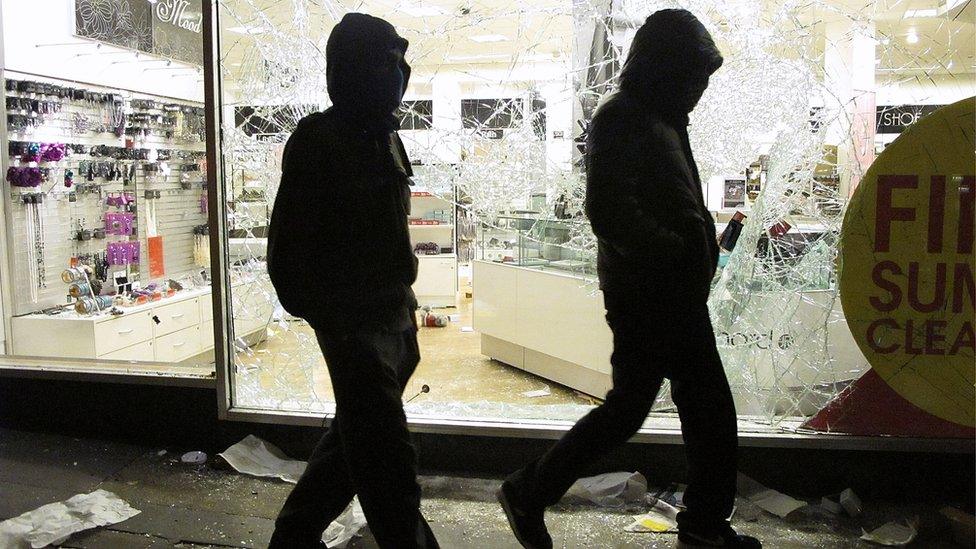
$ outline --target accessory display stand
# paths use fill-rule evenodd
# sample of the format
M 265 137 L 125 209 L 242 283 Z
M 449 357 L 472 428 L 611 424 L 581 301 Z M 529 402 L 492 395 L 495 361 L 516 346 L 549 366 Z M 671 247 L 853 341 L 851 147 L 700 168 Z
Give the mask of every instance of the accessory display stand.
M 122 270 L 128 282 L 149 283 L 165 263 L 165 275 L 171 278 L 198 271 L 193 253 L 194 227 L 207 221 L 199 206 L 205 193 L 203 164 L 205 155 L 203 110 L 202 105 L 92 85 L 40 77 L 5 71 L 5 103 L 8 131 L 5 191 L 12 200 L 7 227 L 16 245 L 12 254 L 13 316 L 22 315 L 65 305 L 64 286 L 49 283 L 48 273 L 59 273 L 68 266 L 87 265 L 96 279 L 106 283 Z M 148 240 L 150 236 L 166 237 L 166 247 L 153 247 L 155 269 L 150 273 Z M 147 234 L 148 205 L 152 204 L 155 235 Z

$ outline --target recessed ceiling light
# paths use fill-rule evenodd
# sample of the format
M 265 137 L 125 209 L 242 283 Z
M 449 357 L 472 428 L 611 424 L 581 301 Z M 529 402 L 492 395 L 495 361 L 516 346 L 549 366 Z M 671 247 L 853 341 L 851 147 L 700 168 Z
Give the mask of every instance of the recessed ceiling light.
M 934 8 L 929 9 L 918 9 L 906 10 L 903 16 L 903 19 L 916 18 L 930 17 L 934 17 L 938 14 L 938 10 Z
M 448 14 L 444 10 L 436 6 L 408 3 L 404 3 L 397 7 L 396 10 L 413 17 L 422 17 L 443 16 Z
M 919 42 L 919 38 L 917 34 L 913 28 L 912 30 L 910 30 L 906 37 L 906 42 L 909 44 L 915 44 Z
M 518 63 L 541 62 L 551 62 L 556 58 L 551 54 L 540 53 L 528 54 L 509 54 L 497 53 L 495 54 L 455 55 L 447 55 L 446 60 L 453 62 L 488 61 L 491 60 L 504 60 L 513 61 Z
M 500 42 L 510 40 L 506 36 L 499 34 L 487 34 L 483 35 L 479 35 L 471 36 L 468 38 L 473 41 L 481 43 Z
M 266 28 L 259 26 L 238 26 L 234 27 L 231 27 L 224 29 L 228 32 L 247 35 L 254 35 L 263 34 L 268 32 Z
M 475 55 L 451 55 L 447 56 L 447 60 L 457 62 L 481 60 L 504 59 L 509 59 L 512 57 L 508 54 L 479 54 Z

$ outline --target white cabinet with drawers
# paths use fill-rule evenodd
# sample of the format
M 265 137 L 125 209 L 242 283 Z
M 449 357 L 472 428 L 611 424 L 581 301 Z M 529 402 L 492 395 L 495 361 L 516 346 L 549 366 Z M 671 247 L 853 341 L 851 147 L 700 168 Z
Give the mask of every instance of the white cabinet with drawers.
M 69 310 L 57 315 L 34 314 L 11 318 L 13 354 L 23 356 L 116 360 L 174 363 L 184 361 L 214 349 L 214 317 L 210 288 L 180 291 L 172 297 L 125 309 L 123 314 L 115 316 L 106 312 L 91 316 L 83 316 Z M 272 293 L 261 290 L 257 281 L 232 284 L 233 310 L 243 312 L 246 319 L 235 319 L 236 336 L 252 341 L 261 340 L 274 306 Z

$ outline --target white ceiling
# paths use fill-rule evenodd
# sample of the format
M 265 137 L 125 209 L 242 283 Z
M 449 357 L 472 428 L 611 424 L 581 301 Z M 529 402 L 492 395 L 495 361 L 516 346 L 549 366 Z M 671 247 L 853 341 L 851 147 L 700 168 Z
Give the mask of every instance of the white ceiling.
M 571 50 L 573 26 L 572 12 L 573 0 L 384 0 L 306 0 L 309 35 L 323 44 L 338 14 L 350 10 L 370 13 L 388 19 L 412 44 L 408 57 L 419 73 L 449 64 L 510 65 L 514 62 L 551 60 Z M 799 22 L 822 28 L 823 22 L 854 17 L 874 21 L 878 40 L 879 72 L 924 72 L 943 67 L 954 73 L 973 73 L 976 48 L 976 0 L 830 0 L 811 4 L 800 15 Z M 223 34 L 227 63 L 240 63 L 242 49 L 252 37 L 240 32 L 261 32 L 269 26 L 289 27 L 294 21 L 294 0 L 222 0 L 222 27 L 237 30 Z M 781 2 L 765 0 L 767 10 L 780 9 Z M 953 11 L 943 14 L 945 1 L 958 4 Z M 231 20 L 230 13 L 247 15 L 237 20 Z M 818 50 L 822 51 L 824 41 L 818 41 Z M 912 44 L 910 36 L 916 36 L 919 40 Z M 916 10 L 934 10 L 934 14 L 922 12 Z

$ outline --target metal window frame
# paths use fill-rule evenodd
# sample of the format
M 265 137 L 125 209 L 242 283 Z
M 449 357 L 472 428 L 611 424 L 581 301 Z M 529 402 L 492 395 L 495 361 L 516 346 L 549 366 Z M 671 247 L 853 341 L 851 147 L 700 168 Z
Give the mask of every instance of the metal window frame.
M 228 237 L 226 229 L 222 123 L 224 114 L 219 61 L 220 35 L 218 0 L 203 0 L 204 79 L 206 119 L 208 196 L 211 206 L 209 213 L 215 328 L 216 385 L 218 401 L 218 417 L 223 420 L 302 426 L 321 426 L 324 418 L 308 412 L 252 409 L 234 406 L 233 401 L 233 313 L 228 293 L 231 287 L 229 277 Z M 976 447 L 976 441 L 964 439 L 932 439 L 812 433 L 798 430 L 798 423 L 790 430 L 751 431 L 740 435 L 740 446 L 779 448 L 835 449 L 874 451 L 915 451 L 957 453 L 972 453 Z M 483 419 L 449 418 L 408 414 L 408 424 L 411 430 L 418 433 L 542 439 L 559 439 L 574 425 L 569 421 L 520 421 L 500 419 Z M 661 444 L 682 444 L 681 433 L 676 419 L 673 428 L 641 429 L 630 442 Z M 334 417 L 333 410 L 326 409 L 325 420 Z

